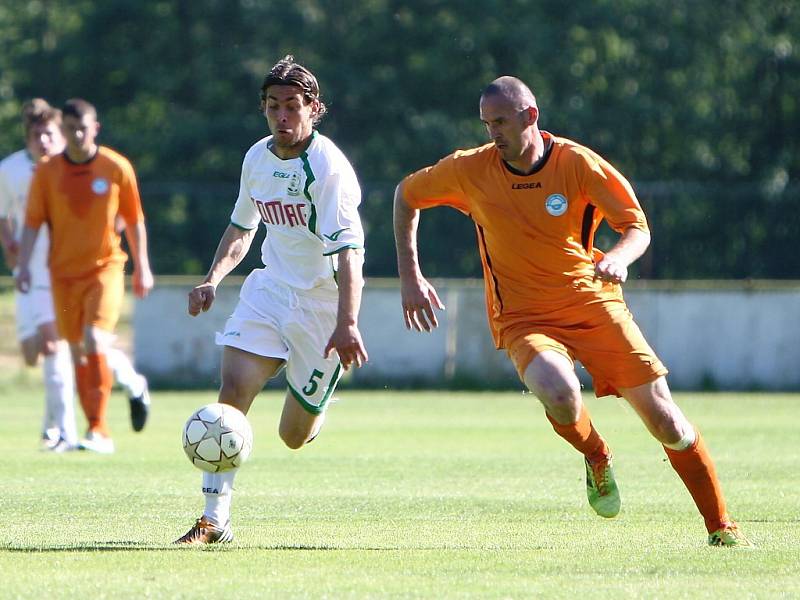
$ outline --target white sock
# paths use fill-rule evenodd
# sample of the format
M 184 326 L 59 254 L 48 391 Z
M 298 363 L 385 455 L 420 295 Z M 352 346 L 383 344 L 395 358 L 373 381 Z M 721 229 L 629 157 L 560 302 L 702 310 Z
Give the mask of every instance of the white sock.
M 58 428 L 60 437 L 73 446 L 77 443 L 77 437 L 74 408 L 74 377 L 71 359 L 68 348 L 63 343 L 59 343 L 56 353 L 44 356 L 43 367 L 44 382 L 48 419 L 54 426 Z
M 127 391 L 130 397 L 137 397 L 143 394 L 145 383 L 144 377 L 137 373 L 128 357 L 121 350 L 112 347 L 108 349 L 106 355 L 107 363 L 112 372 L 117 383 Z
M 231 505 L 233 486 L 233 481 L 239 469 L 235 469 L 221 473 L 213 473 L 203 472 L 202 487 L 205 498 L 205 503 L 204 516 L 218 526 L 223 526 L 230 520 L 231 512 Z
M 681 451 L 688 449 L 696 440 L 697 436 L 693 426 L 689 425 L 687 429 L 685 429 L 681 438 L 673 444 L 662 444 L 666 447 L 672 450 Z

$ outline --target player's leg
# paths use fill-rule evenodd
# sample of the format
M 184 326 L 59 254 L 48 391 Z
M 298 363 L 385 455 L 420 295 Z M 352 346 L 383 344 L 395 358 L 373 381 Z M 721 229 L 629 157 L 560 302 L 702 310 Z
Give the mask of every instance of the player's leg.
M 122 269 L 117 268 L 108 268 L 83 282 L 81 291 L 82 339 L 85 355 L 81 367 L 83 381 L 79 381 L 79 392 L 83 391 L 82 403 L 89 423 L 87 435 L 80 443 L 81 448 L 102 453 L 113 453 L 114 446 L 108 430 L 106 416 L 113 383 L 113 377 L 106 358 L 107 352 L 114 340 L 114 329 L 118 320 L 124 295 L 124 281 Z
M 41 342 L 37 332 L 35 330 L 31 335 L 19 340 L 21 353 L 26 366 L 33 367 L 37 365 L 41 346 Z
M 610 449 L 595 428 L 580 393 L 580 384 L 575 373 L 572 361 L 563 353 L 555 350 L 544 349 L 535 354 L 523 373 L 523 381 L 544 405 L 548 419 L 556 432 L 584 456 L 586 475 L 587 495 L 590 505 L 601 517 L 612 518 L 620 512 L 621 500 L 614 474 Z M 529 342 L 542 349 L 544 341 L 528 335 Z
M 285 324 L 283 332 L 289 351 L 286 373 L 288 388 L 279 426 L 279 434 L 286 446 L 292 449 L 298 449 L 315 439 L 324 424 L 328 404 L 343 372 L 338 355 L 335 351 L 327 358 L 323 357 L 325 347 L 336 324 L 337 302 L 302 296 L 297 299 L 298 306 L 292 313 L 291 319 Z
M 42 448 L 46 450 L 52 449 L 59 442 L 59 433 L 56 421 L 52 411 L 50 400 L 46 392 L 45 395 L 45 403 L 41 426 L 41 438 Z M 40 353 L 41 342 L 37 331 L 19 340 L 21 354 L 27 367 L 32 367 L 37 364 Z
M 36 273 L 36 282 L 24 297 L 24 312 L 29 323 L 35 327 L 35 335 L 36 347 L 28 350 L 43 356 L 43 379 L 46 403 L 45 418 L 46 422 L 56 433 L 56 441 L 48 449 L 59 452 L 74 448 L 77 441 L 73 402 L 74 394 L 73 390 L 74 378 L 68 348 L 59 338 L 49 280 L 44 273 Z
M 223 351 L 221 374 L 222 383 L 219 395 L 219 402 L 231 405 L 246 414 L 256 396 L 263 388 L 267 381 L 277 373 L 284 363 L 283 359 L 262 356 L 234 347 L 226 346 Z M 202 488 L 205 499 L 205 507 L 202 516 L 188 532 L 176 540 L 176 544 L 205 544 L 227 542 L 234 539 L 230 523 L 233 484 L 238 468 L 220 473 L 203 473 Z
M 288 391 L 285 398 L 279 426 L 279 436 L 289 449 L 298 449 L 311 442 L 319 433 L 325 420 L 325 411 L 317 413 L 309 412 L 307 408 L 300 404 L 292 391 Z
M 672 398 L 666 379 L 662 376 L 651 382 L 631 388 L 620 388 L 620 392 L 636 411 L 652 435 L 662 444 L 671 464 L 686 486 L 704 520 L 709 536 L 709 543 L 716 545 L 750 545 L 729 516 L 713 460 L 699 432 L 688 420 Z
M 36 313 L 31 292 L 24 294 L 15 291 L 15 309 L 16 331 L 21 354 L 26 365 L 30 367 L 36 366 L 40 354 L 41 346 L 36 320 Z M 47 401 L 47 396 L 45 396 L 45 409 L 43 415 L 41 427 L 41 441 L 43 449 L 51 449 L 58 441 L 58 431 Z
M 113 374 L 114 381 L 125 389 L 128 395 L 132 429 L 137 432 L 143 429 L 149 416 L 150 398 L 147 379 L 135 370 L 132 362 L 124 352 L 113 346 L 109 346 L 106 351 L 107 363 Z
M 79 448 L 107 454 L 113 453 L 114 447 L 107 423 L 107 410 L 113 384 L 113 376 L 106 360 L 106 351 L 114 337 L 113 333 L 90 325 L 85 327 L 83 342 L 80 346 L 82 357 L 80 368 L 75 368 L 79 378 L 78 389 L 82 399 L 82 404 L 88 423 L 87 433 L 79 443 Z
M 58 441 L 51 449 L 57 452 L 73 449 L 77 443 L 77 438 L 74 407 L 74 381 L 73 368 L 69 349 L 66 343 L 58 338 L 55 322 L 49 321 L 39 326 L 39 338 L 41 342 L 41 351 L 43 355 L 43 375 L 48 413 L 58 430 Z

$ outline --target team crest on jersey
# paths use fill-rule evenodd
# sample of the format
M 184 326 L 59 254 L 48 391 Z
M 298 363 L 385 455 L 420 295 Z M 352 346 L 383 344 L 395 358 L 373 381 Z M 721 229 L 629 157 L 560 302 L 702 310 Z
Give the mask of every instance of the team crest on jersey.
M 555 217 L 563 215 L 567 211 L 568 205 L 567 198 L 561 194 L 550 194 L 545 201 L 545 208 L 550 215 Z
M 290 182 L 286 192 L 290 196 L 300 196 L 300 175 L 296 171 L 291 174 Z
M 91 188 L 94 193 L 98 195 L 102 195 L 107 193 L 109 189 L 109 183 L 107 179 L 103 178 L 97 178 L 92 181 Z

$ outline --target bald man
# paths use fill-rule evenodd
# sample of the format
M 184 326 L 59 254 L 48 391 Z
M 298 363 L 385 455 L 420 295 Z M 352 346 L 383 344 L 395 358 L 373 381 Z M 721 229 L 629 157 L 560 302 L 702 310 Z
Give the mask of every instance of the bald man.
M 416 237 L 420 209 L 450 205 L 474 221 L 483 266 L 489 322 L 496 346 L 506 350 L 524 384 L 538 397 L 554 430 L 584 456 L 589 505 L 600 517 L 613 518 L 619 513 L 621 503 L 609 447 L 592 424 L 573 365 L 578 359 L 592 376 L 597 397 L 612 394 L 628 400 L 653 436 L 662 444 L 672 466 L 684 482 L 705 521 L 710 546 L 746 546 L 751 545 L 728 514 L 714 464 L 699 433 L 673 401 L 665 377 L 667 370 L 644 339 L 623 299 L 621 286 L 627 279 L 629 265 L 642 255 L 651 241 L 646 218 L 629 182 L 610 164 L 593 151 L 570 140 L 538 129 L 539 110 L 533 93 L 519 78 L 504 76 L 487 85 L 480 98 L 480 116 L 491 142 L 481 147 L 456 152 L 404 178 L 395 192 L 394 224 L 404 319 L 409 330 L 429 331 L 438 325 L 436 310 L 445 310 L 436 292 L 420 271 Z M 620 236 L 615 245 L 605 253 L 594 247 L 594 235 L 603 218 Z

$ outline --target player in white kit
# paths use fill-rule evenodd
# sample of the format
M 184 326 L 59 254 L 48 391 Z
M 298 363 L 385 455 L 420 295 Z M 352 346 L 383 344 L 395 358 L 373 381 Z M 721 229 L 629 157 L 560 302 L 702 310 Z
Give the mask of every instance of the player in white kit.
M 356 321 L 361 302 L 364 235 L 357 208 L 361 197 L 359 184 L 350 163 L 333 142 L 313 129 L 326 110 L 319 97 L 319 86 L 313 74 L 288 56 L 274 65 L 261 87 L 262 107 L 272 134 L 253 145 L 243 160 L 239 196 L 206 278 L 189 293 L 189 313 L 194 316 L 211 308 L 218 283 L 244 258 L 260 221 L 267 231 L 262 248 L 263 269 L 253 270 L 241 288 L 239 302 L 216 341 L 223 349 L 219 402 L 231 404 L 245 413 L 266 382 L 285 366 L 288 385 L 278 432 L 287 447 L 297 449 L 314 439 L 323 424 L 326 406 L 344 369 L 361 365 L 368 359 Z M 206 501 L 203 516 L 175 543 L 200 544 L 227 542 L 233 538 L 230 522 L 232 484 L 237 470 L 220 473 L 203 473 L 203 491 Z
M 43 376 L 45 388 L 45 411 L 42 427 L 42 442 L 45 449 L 60 452 L 73 449 L 77 442 L 74 409 L 74 376 L 71 358 L 67 345 L 59 339 L 55 324 L 48 264 L 49 235 L 46 227 L 41 227 L 30 259 L 31 285 L 28 293 L 15 292 L 15 305 L 17 333 L 25 363 L 30 366 L 36 366 L 39 355 L 43 355 Z M 24 105 L 22 113 L 26 144 L 26 148 L 10 155 L 0 163 L 0 241 L 6 262 L 11 270 L 15 271 L 29 187 L 36 164 L 44 156 L 54 156 L 64 151 L 65 142 L 60 129 L 62 113 L 40 98 L 35 98 Z M 136 371 L 125 354 L 116 348 L 109 352 L 109 365 L 117 382 L 128 391 L 133 429 L 143 429 L 149 410 L 149 396 L 146 379 Z
M 43 355 L 43 376 L 45 388 L 45 412 L 42 425 L 42 440 L 44 448 L 59 452 L 73 448 L 77 441 L 74 410 L 73 372 L 68 346 L 59 339 L 56 329 L 47 264 L 49 238 L 47 228 L 40 230 L 30 261 L 31 281 L 30 291 L 26 294 L 15 292 L 17 335 L 26 365 L 33 366 L 37 364 L 39 355 Z M 61 114 L 44 100 L 37 98 L 25 103 L 22 112 L 26 146 L 0 162 L 0 238 L 6 262 L 12 270 L 16 269 L 21 234 L 30 183 L 36 162 L 44 156 L 53 156 L 63 151 L 65 143 L 60 130 Z

